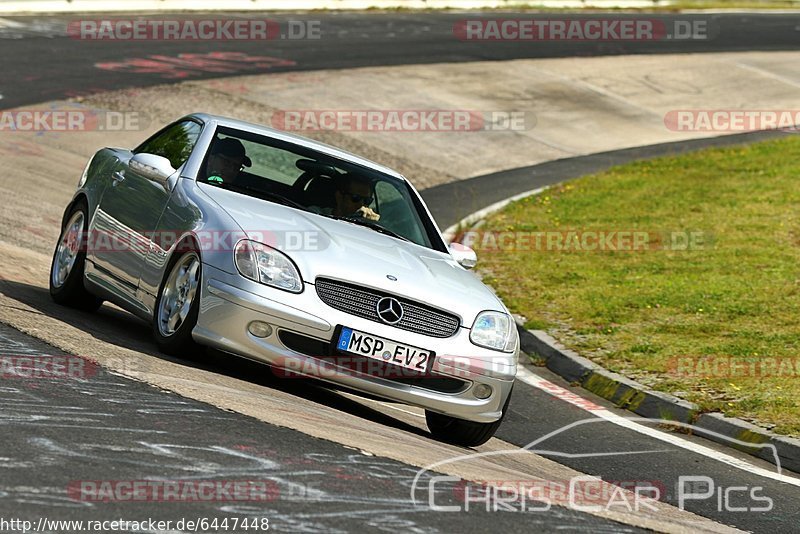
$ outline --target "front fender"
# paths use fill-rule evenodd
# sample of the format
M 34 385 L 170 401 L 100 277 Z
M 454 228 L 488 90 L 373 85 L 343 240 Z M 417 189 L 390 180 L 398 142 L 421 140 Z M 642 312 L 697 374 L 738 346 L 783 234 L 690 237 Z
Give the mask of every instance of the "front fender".
M 243 230 L 224 210 L 200 190 L 195 181 L 189 178 L 179 178 L 152 237 L 152 245 L 139 280 L 139 298 L 148 309 L 154 310 L 155 301 L 167 267 L 172 256 L 183 251 L 178 244 L 192 238 L 198 245 L 201 261 L 231 274 L 237 273 L 233 258 L 233 248 L 239 237 L 244 235 Z

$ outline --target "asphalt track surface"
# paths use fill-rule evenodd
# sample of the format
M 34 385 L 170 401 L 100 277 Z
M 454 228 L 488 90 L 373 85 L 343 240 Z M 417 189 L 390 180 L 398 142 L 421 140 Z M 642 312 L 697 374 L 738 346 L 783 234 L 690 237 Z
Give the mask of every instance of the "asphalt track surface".
M 41 380 L 5 377 L 0 388 L 0 424 L 4 429 L 0 491 L 0 518 L 55 521 L 171 520 L 174 532 L 180 520 L 218 519 L 233 522 L 269 520 L 270 530 L 304 532 L 400 531 L 414 529 L 419 532 L 485 532 L 497 528 L 513 532 L 519 521 L 517 514 L 499 514 L 476 507 L 465 513 L 440 513 L 410 502 L 410 488 L 418 469 L 392 460 L 364 454 L 356 450 L 160 391 L 146 384 L 117 377 L 98 367 L 92 367 L 82 380 L 63 379 Z M 546 530 L 617 532 L 638 532 L 633 528 L 564 508 L 555 508 L 547 513 L 526 514 L 525 527 Z M 0 346 L 5 354 L 21 358 L 32 355 L 69 356 L 4 325 L 0 325 Z M 166 485 L 151 489 L 153 499 L 164 498 L 166 502 L 124 500 L 129 493 L 119 485 L 118 502 L 102 501 L 113 498 L 98 482 L 107 481 L 179 481 L 173 497 Z M 209 483 L 231 483 L 247 481 L 247 489 L 237 494 L 230 488 L 230 501 L 207 500 Z M 438 506 L 458 505 L 457 483 L 436 483 Z M 312 393 L 325 403 L 326 390 Z M 425 473 L 420 483 L 426 484 L 433 474 Z M 77 532 L 76 526 L 57 531 Z M 240 527 L 235 532 L 255 532 Z M 132 532 L 148 532 L 147 527 Z
M 139 517 L 136 505 L 117 506 L 54 498 L 72 480 L 204 477 L 284 477 L 274 501 L 230 507 L 231 514 L 265 514 L 284 529 L 314 531 L 411 528 L 417 525 L 448 532 L 530 528 L 603 531 L 618 530 L 622 526 L 561 508 L 549 514 L 437 514 L 407 509 L 403 479 L 410 467 L 393 461 L 368 457 L 344 447 L 184 399 L 97 370 L 99 379 L 49 389 L 20 379 L 2 381 L 3 469 L 0 504 L 3 516 L 41 516 L 45 505 L 61 518 Z M 225 51 L 275 57 L 296 62 L 273 70 L 325 68 L 583 55 L 796 49 L 800 19 L 792 15 L 750 15 L 698 16 L 713 21 L 720 31 L 712 40 L 651 43 L 465 43 L 452 38 L 452 25 L 467 16 L 465 14 L 310 15 L 323 22 L 325 41 L 275 41 L 271 46 L 252 42 L 204 43 L 88 43 L 63 35 L 67 19 L 18 20 L 20 25 L 0 30 L 3 52 L 0 62 L 6 75 L 0 86 L 0 105 L 7 108 L 88 92 L 265 71 L 240 69 L 225 73 L 196 70 L 181 78 L 169 78 L 169 71 L 138 73 L 123 69 L 96 69 L 96 63 L 124 63 L 131 58 Z M 545 442 L 553 460 L 609 481 L 654 481 L 667 489 L 666 501 L 677 505 L 675 485 L 681 475 L 712 477 L 717 488 L 760 487 L 759 494 L 772 498 L 775 507 L 767 513 L 722 511 L 716 498 L 687 503 L 686 510 L 747 530 L 759 532 L 797 532 L 800 528 L 800 491 L 796 487 L 760 477 L 606 422 L 559 432 Z M 562 160 L 423 191 L 439 223 L 445 227 L 468 213 L 507 196 L 633 159 L 687 150 L 715 142 L 707 140 L 651 147 Z M 519 446 L 592 415 L 521 382 L 514 390 L 510 413 L 496 436 Z M 53 354 L 55 349 L 12 330 L 0 330 L 4 353 Z M 170 504 L 140 509 L 146 517 L 202 517 L 203 505 Z M 205 364 L 221 373 L 249 376 L 255 365 L 244 361 L 232 365 L 212 359 Z M 296 393 L 325 403 L 342 401 L 321 387 Z M 321 506 L 301 497 L 320 486 L 334 501 Z M 377 433 L 382 425 L 399 425 L 387 418 L 364 413 L 375 420 Z M 745 498 L 728 505 L 749 507 L 761 504 Z M 687 438 L 728 453 L 735 454 L 696 438 Z M 746 136 L 717 141 L 721 143 L 749 140 Z M 382 467 L 363 467 L 364 457 Z M 131 339 L 147 331 L 143 328 L 128 333 Z M 247 459 L 229 451 L 246 451 Z M 301 16 L 274 16 L 278 21 Z M 559 379 L 536 370 L 555 383 Z M 5 285 L 4 291 L 14 294 L 14 287 Z M 207 513 L 221 518 L 218 508 Z
M 800 15 L 729 14 L 721 15 L 618 15 L 614 16 L 656 20 L 662 28 L 675 28 L 675 21 L 700 21 L 707 28 L 704 39 L 663 39 L 644 41 L 556 41 L 534 42 L 467 41 L 456 38 L 453 27 L 461 21 L 479 19 L 548 17 L 534 14 L 404 13 L 381 15 L 311 13 L 296 15 L 269 15 L 287 38 L 264 41 L 146 41 L 83 40 L 68 30 L 69 24 L 85 19 L 99 19 L 98 15 L 63 17 L 19 17 L 0 25 L 0 70 L 4 75 L 0 83 L 0 106 L 5 108 L 127 87 L 142 87 L 188 79 L 198 79 L 276 71 L 334 69 L 360 67 L 557 57 L 636 54 L 657 54 L 760 50 L 795 50 L 798 46 Z M 290 39 L 290 21 L 311 21 L 318 24 L 320 39 Z M 210 59 L 207 54 L 244 54 L 221 62 Z M 158 14 L 147 18 L 166 20 L 176 16 Z M 555 19 L 577 18 L 577 15 L 550 15 Z M 259 17 L 252 14 L 231 15 L 245 19 Z M 198 15 L 182 15 L 182 18 L 204 18 Z M 610 15 L 596 14 L 594 18 L 607 19 Z M 253 62 L 252 57 L 272 59 Z

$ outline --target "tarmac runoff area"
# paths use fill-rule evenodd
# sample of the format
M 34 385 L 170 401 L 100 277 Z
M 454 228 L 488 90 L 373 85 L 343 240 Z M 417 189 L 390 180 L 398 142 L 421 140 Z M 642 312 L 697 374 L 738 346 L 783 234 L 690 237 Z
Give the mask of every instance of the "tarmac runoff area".
M 401 170 L 420 188 L 555 159 L 634 146 L 721 134 L 717 131 L 675 131 L 664 122 L 676 110 L 792 110 L 798 108 L 799 52 L 779 52 L 519 61 L 363 69 L 229 78 L 99 95 L 78 103 L 56 103 L 27 107 L 26 111 L 107 110 L 124 114 L 130 128 L 89 131 L 0 131 L 0 162 L 7 171 L 1 181 L 5 195 L 0 214 L 1 279 L 0 320 L 68 352 L 91 357 L 113 371 L 210 404 L 421 467 L 453 456 L 456 449 L 386 426 L 378 436 L 371 421 L 275 389 L 164 359 L 155 353 L 147 327 L 110 305 L 94 316 L 67 311 L 54 305 L 47 295 L 47 273 L 61 215 L 88 157 L 101 145 L 132 146 L 169 121 L 191 111 L 208 111 L 268 124 L 292 110 L 320 111 L 407 110 L 464 110 L 483 114 L 523 112 L 526 127 L 443 132 L 299 131 Z M 578 473 L 534 454 L 523 454 L 499 463 L 474 461 L 437 470 L 469 479 L 497 479 L 499 473 L 512 479 L 526 473 L 554 480 L 566 480 Z M 658 513 L 602 511 L 597 514 L 635 526 L 674 532 L 702 530 L 724 531 L 728 528 L 660 503 Z M 425 428 L 418 411 L 377 407 L 414 428 Z M 482 451 L 515 448 L 495 439 L 478 450 Z M 111 126 L 107 119 L 87 123 Z

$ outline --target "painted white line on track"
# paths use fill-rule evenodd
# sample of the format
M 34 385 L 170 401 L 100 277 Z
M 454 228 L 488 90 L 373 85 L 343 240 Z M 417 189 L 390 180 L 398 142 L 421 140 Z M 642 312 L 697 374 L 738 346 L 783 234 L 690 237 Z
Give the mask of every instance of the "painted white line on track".
M 658 424 L 658 420 L 641 417 L 626 418 L 616 414 L 601 406 L 566 389 L 536 375 L 522 365 L 519 365 L 516 378 L 557 398 L 591 413 L 604 420 L 644 435 L 654 438 L 732 466 L 744 471 L 760 476 L 800 487 L 800 479 L 782 474 L 778 465 L 778 472 L 773 472 L 742 460 L 696 443 L 687 441 L 674 434 L 663 432 L 636 422 L 641 421 Z M 446 229 L 442 234 L 446 242 L 450 243 L 454 238 L 458 229 L 466 227 L 475 227 L 489 215 L 500 210 L 510 203 L 530 196 L 538 195 L 553 185 L 547 186 L 524 192 L 504 200 L 497 202 L 471 214 Z M 746 446 L 754 445 L 739 441 L 705 429 L 699 429 L 703 432 L 736 442 Z M 742 64 L 740 66 L 766 72 L 751 66 Z M 770 445 L 775 455 L 775 459 L 778 459 L 774 446 Z M 692 425 L 684 425 L 690 429 Z
M 646 422 L 647 418 L 628 418 L 618 415 L 551 382 L 538 376 L 520 364 L 517 373 L 516 378 L 559 399 L 591 413 L 599 418 L 625 428 L 701 455 L 737 468 L 755 475 L 800 487 L 800 479 L 767 470 L 735 457 L 699 444 L 685 440 L 674 434 L 663 432 L 636 422 L 638 419 Z M 659 420 L 650 420 L 655 424 Z M 704 429 L 703 432 L 710 432 Z
M 734 63 L 737 67 L 752 71 L 763 76 L 786 84 L 797 88 L 800 87 L 800 82 L 775 73 L 762 68 L 741 62 Z
M 25 26 L 24 24 L 10 19 L 4 18 L 0 18 L 0 27 L 13 28 L 20 28 Z

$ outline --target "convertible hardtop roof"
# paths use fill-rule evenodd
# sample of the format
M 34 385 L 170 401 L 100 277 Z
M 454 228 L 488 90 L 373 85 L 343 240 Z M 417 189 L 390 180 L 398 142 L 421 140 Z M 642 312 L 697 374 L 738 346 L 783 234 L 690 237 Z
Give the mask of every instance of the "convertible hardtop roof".
M 225 127 L 241 130 L 292 143 L 302 147 L 307 148 L 381 172 L 405 181 L 405 177 L 394 170 L 372 161 L 332 146 L 301 136 L 292 134 L 265 126 L 222 116 L 203 113 L 193 113 L 183 118 L 193 118 L 205 123 L 210 123 Z

